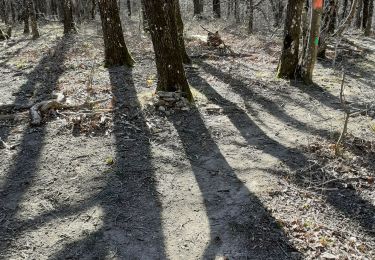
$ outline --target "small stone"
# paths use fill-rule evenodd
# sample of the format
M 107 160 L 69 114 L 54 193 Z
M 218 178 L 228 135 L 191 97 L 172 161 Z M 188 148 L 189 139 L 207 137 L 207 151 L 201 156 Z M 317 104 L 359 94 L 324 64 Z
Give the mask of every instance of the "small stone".
M 158 110 L 162 112 L 165 112 L 166 110 L 167 109 L 163 106 L 159 106 Z

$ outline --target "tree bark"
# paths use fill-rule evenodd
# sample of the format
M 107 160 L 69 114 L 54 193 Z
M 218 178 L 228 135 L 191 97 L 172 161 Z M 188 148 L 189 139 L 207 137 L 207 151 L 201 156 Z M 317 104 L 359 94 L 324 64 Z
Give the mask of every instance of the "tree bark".
M 26 0 L 23 1 L 24 4 L 24 8 L 22 16 L 23 16 L 24 24 L 24 29 L 23 33 L 25 34 L 29 34 L 30 33 L 29 18 L 29 10 L 28 5 L 26 1 Z
M 239 8 L 240 10 L 239 5 L 240 5 L 239 0 L 234 0 L 234 15 L 236 23 L 240 23 L 240 12 Z
M 105 64 L 107 67 L 119 65 L 126 65 L 130 67 L 134 65 L 134 61 L 129 52 L 125 43 L 117 2 L 117 0 L 98 0 L 99 8 L 102 26 L 105 51 Z
M 27 0 L 28 8 L 30 15 L 31 22 L 32 36 L 33 39 L 36 39 L 40 37 L 38 28 L 37 21 L 34 4 L 33 0 Z
M 63 0 L 63 12 L 64 18 L 63 16 L 64 30 L 64 34 L 67 34 L 71 32 L 76 32 L 76 30 L 73 18 L 72 1 L 70 0 Z
M 252 34 L 254 30 L 253 29 L 254 13 L 254 1 L 252 0 L 248 0 L 248 29 L 247 27 L 248 31 L 248 34 Z
M 191 60 L 186 51 L 186 49 L 184 39 L 184 28 L 183 21 L 181 15 L 180 9 L 179 0 L 174 0 L 174 4 L 176 20 L 177 30 L 177 34 L 180 51 L 181 56 L 184 64 L 190 64 L 191 62 Z
M 360 29 L 362 24 L 362 16 L 361 16 L 363 5 L 363 0 L 359 0 L 359 1 L 356 14 L 356 23 L 355 23 L 357 28 Z
M 319 42 L 321 20 L 323 8 L 323 0 L 313 0 L 313 4 L 311 13 L 310 24 L 310 30 L 306 52 L 304 59 L 302 62 L 301 71 L 301 76 L 305 83 L 312 83 L 312 79 L 314 67 L 316 62 Z
M 158 73 L 158 78 L 157 91 L 166 91 L 171 92 L 180 91 L 186 94 L 186 96 L 189 100 L 193 100 L 185 74 L 182 59 L 179 48 L 174 47 L 179 45 L 177 39 L 177 29 L 174 3 L 168 0 L 154 0 L 152 1 L 144 1 L 146 15 L 149 23 L 151 36 L 154 48 L 156 64 Z
M 282 52 L 278 66 L 277 77 L 291 79 L 295 78 L 295 74 L 298 66 L 299 48 L 299 42 L 301 31 L 301 22 L 302 12 L 304 0 L 289 0 L 287 7 L 287 12 L 285 21 L 283 45 Z
M 193 0 L 194 16 L 200 17 L 202 15 L 203 11 L 203 0 Z
M 369 0 L 368 15 L 368 17 L 364 33 L 365 36 L 370 36 L 371 34 L 372 27 L 372 23 L 373 17 L 372 19 L 373 14 L 374 4 L 374 0 Z
M 220 0 L 213 0 L 213 13 L 215 18 L 221 18 L 221 5 Z
M 128 17 L 131 17 L 132 16 L 132 12 L 131 1 L 129 0 L 127 0 L 127 5 L 128 13 Z
M 367 21 L 369 17 L 369 4 L 370 0 L 363 0 L 363 5 L 362 22 L 362 28 L 365 30 L 367 23 Z

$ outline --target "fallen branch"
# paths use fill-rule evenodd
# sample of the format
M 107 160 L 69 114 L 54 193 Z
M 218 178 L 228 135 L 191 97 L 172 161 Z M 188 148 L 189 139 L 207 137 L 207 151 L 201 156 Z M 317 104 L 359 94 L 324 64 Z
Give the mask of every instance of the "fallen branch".
M 77 110 L 85 108 L 91 109 L 97 104 L 104 102 L 108 100 L 108 97 L 107 99 L 97 100 L 98 101 L 84 102 L 83 104 L 77 105 L 68 105 L 60 102 L 55 99 L 40 102 L 32 106 L 30 109 L 31 125 L 36 126 L 40 125 L 42 121 L 42 115 L 48 112 L 49 110 L 54 109 L 54 110 L 61 109 L 72 109 Z
M 344 126 L 339 138 L 337 141 L 335 148 L 335 153 L 336 157 L 340 152 L 340 148 L 343 141 L 347 132 L 347 128 L 350 115 L 350 109 L 347 107 L 345 99 L 344 90 L 345 77 L 345 73 L 343 71 L 342 80 L 340 94 L 340 101 L 342 106 L 345 113 L 345 117 Z

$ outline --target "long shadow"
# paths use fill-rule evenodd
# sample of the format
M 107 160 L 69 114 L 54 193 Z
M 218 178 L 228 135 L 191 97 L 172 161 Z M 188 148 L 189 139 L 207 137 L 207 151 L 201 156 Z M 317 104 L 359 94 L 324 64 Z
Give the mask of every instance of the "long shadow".
M 140 112 L 141 108 L 137 96 L 133 80 L 132 71 L 123 67 L 116 67 L 109 70 L 110 79 L 113 93 L 116 101 L 114 116 L 114 129 L 113 133 L 115 137 L 116 155 L 113 171 L 114 176 L 109 179 L 106 186 L 96 200 L 98 205 L 102 207 L 104 214 L 102 226 L 98 230 L 82 239 L 66 245 L 63 249 L 55 254 L 51 259 L 60 259 L 68 257 L 75 259 L 87 258 L 103 259 L 107 256 L 110 249 L 117 250 L 116 254 L 119 259 L 166 259 L 161 218 L 161 203 L 158 198 L 154 176 L 149 139 L 150 134 L 144 117 Z M 129 128 L 128 121 L 137 128 Z
M 229 85 L 231 89 L 245 100 L 246 110 L 254 112 L 251 103 L 255 102 L 259 104 L 264 110 L 278 118 L 284 122 L 290 124 L 297 129 L 302 131 L 307 132 L 318 134 L 323 137 L 331 136 L 331 132 L 323 129 L 318 129 L 313 126 L 300 121 L 289 115 L 277 104 L 275 102 L 251 89 L 244 81 L 243 79 L 234 78 L 232 75 L 224 73 L 220 70 L 209 64 L 205 62 L 195 61 L 204 71 L 214 76 L 223 82 Z
M 36 128 L 28 127 L 24 130 L 22 139 L 20 143 L 19 151 L 10 170 L 7 174 L 4 183 L 1 188 L 2 190 L 1 195 L 0 208 L 4 209 L 5 218 L 8 224 L 0 226 L 0 232 L 1 236 L 0 245 L 0 252 L 5 254 L 8 248 L 6 241 L 15 237 L 17 230 L 13 230 L 13 226 L 17 226 L 18 221 L 16 215 L 19 210 L 20 203 L 28 188 L 32 183 L 35 177 L 38 165 L 38 161 L 43 147 L 43 143 L 46 133 L 46 125 Z M 59 78 L 65 70 L 62 67 L 66 53 L 75 41 L 69 37 L 64 37 L 55 47 L 53 56 L 46 55 L 29 75 L 26 83 L 20 87 L 15 104 L 21 104 L 25 102 L 31 102 L 30 96 L 44 96 L 52 92 L 56 85 Z M 5 141 L 11 129 L 11 127 L 0 132 L 2 139 Z M 49 66 L 53 67 L 52 71 L 45 68 Z
M 190 161 L 191 166 L 201 192 L 209 221 L 210 229 L 210 240 L 201 259 L 214 259 L 218 256 L 223 256 L 227 259 L 296 259 L 298 252 L 290 245 L 286 236 L 278 227 L 275 220 L 265 208 L 262 203 L 244 184 L 236 175 L 235 171 L 228 163 L 206 127 L 198 109 L 194 108 L 189 114 L 169 116 L 169 119 L 177 130 L 185 152 Z
M 280 160 L 294 172 L 308 165 L 308 158 L 299 150 L 292 148 L 288 148 L 269 137 L 265 132 L 256 125 L 244 111 L 238 108 L 238 113 L 225 113 L 231 122 L 238 130 L 247 143 Z M 330 204 L 343 213 L 347 217 L 358 223 L 370 236 L 374 236 L 375 219 L 373 217 L 375 214 L 375 206 L 368 201 L 364 199 L 354 190 L 344 188 L 345 184 L 339 181 L 336 184 L 339 189 L 332 191 L 328 191 L 322 194 Z M 199 75 L 194 75 L 194 78 L 190 79 L 191 84 L 195 86 L 201 86 L 200 91 L 210 100 L 220 106 L 227 104 L 236 108 L 236 105 L 223 97 Z M 311 183 L 313 176 L 306 174 L 298 174 L 294 180 L 295 184 L 302 188 L 306 187 L 305 183 Z M 332 176 L 327 176 L 327 179 L 336 179 Z M 228 74 L 224 77 L 230 77 Z

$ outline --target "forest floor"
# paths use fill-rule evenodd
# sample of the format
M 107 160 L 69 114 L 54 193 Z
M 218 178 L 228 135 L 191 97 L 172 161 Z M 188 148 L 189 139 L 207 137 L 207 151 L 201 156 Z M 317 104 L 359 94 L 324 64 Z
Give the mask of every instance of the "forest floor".
M 315 85 L 305 86 L 300 82 L 275 79 L 275 72 L 280 51 L 280 35 L 262 34 L 244 37 L 229 28 L 222 31 L 223 38 L 238 55 L 234 57 L 205 46 L 200 37 L 206 33 L 193 22 L 186 25 L 188 49 L 193 58 L 193 64 L 185 68 L 196 102 L 181 110 L 174 109 L 158 110 L 152 105 L 157 77 L 150 38 L 137 32 L 137 23 L 126 26 L 126 41 L 137 63 L 133 69 L 119 67 L 108 69 L 103 67 L 103 46 L 99 25 L 81 25 L 79 34 L 64 37 L 60 24 L 41 26 L 41 38 L 35 41 L 18 33 L 0 49 L 0 259 L 375 259 L 375 116 L 373 111 L 354 115 L 350 119 L 342 156 L 334 156 L 335 141 L 343 126 L 344 113 L 340 103 L 341 67 L 346 71 L 345 95 L 350 106 L 363 109 L 375 102 L 375 39 L 353 34 L 340 44 L 335 70 L 332 64 L 333 51 L 329 50 L 327 60 L 320 60 L 314 75 Z M 56 93 L 63 93 L 68 104 L 96 103 L 88 109 L 51 111 L 40 127 L 30 126 L 28 108 L 37 102 L 53 98 Z

